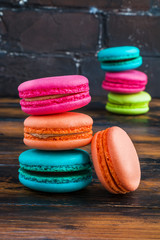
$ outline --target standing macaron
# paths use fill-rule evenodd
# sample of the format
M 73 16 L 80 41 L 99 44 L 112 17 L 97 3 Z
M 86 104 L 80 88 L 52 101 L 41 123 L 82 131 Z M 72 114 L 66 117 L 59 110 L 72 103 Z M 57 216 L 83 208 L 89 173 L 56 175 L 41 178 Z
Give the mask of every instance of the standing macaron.
M 46 192 L 71 192 L 76 191 L 82 189 L 91 183 L 92 178 L 91 165 L 89 154 L 86 151 L 79 149 L 64 151 L 42 151 L 33 149 L 23 152 L 19 157 L 20 168 L 19 171 L 19 179 L 22 184 L 27 187 L 34 190 Z
M 20 98 L 24 98 L 20 102 L 22 110 L 26 113 L 33 115 L 45 115 L 58 113 L 65 112 L 76 109 L 80 108 L 86 105 L 91 101 L 91 97 L 89 93 L 89 87 L 88 80 L 86 77 L 79 75 L 70 75 L 66 76 L 63 76 L 43 78 L 34 80 L 27 81 L 19 85 L 18 89 Z
M 90 143 L 92 139 L 92 129 L 93 121 L 91 117 L 85 114 L 73 112 L 68 112 L 64 113 L 52 115 L 38 116 L 29 116 L 24 122 L 24 143 L 31 148 L 34 148 L 42 150 L 63 150 L 72 149 L 84 146 Z
M 124 130 L 118 127 L 112 127 L 105 130 L 96 133 L 93 138 L 91 146 L 92 152 L 92 157 L 95 170 L 98 177 L 103 186 L 110 192 L 116 194 L 124 194 L 137 189 L 139 185 L 140 181 L 141 175 L 140 165 L 138 156 L 134 146 L 131 140 L 127 134 Z
M 142 57 L 140 56 L 140 52 L 138 48 L 133 46 L 121 46 L 119 47 L 113 47 L 105 49 L 102 49 L 102 50 L 98 52 L 98 60 L 99 60 L 101 64 L 101 68 L 106 71 L 112 72 L 116 72 L 128 70 L 138 68 L 142 63 Z
M 127 70 L 129 71 L 115 72 L 107 72 L 105 75 L 105 79 L 102 84 L 102 88 L 107 91 L 126 94 L 136 93 L 144 90 L 147 83 L 147 75 L 144 73 L 140 71 L 134 70 Z

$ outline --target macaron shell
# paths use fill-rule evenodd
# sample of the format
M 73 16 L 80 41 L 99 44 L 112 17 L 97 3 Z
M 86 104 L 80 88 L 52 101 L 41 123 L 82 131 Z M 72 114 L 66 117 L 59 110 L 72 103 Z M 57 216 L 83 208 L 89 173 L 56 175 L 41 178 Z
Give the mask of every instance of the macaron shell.
M 142 83 L 146 84 L 147 82 L 147 75 L 143 72 L 135 70 L 127 70 L 129 71 L 119 72 L 115 72 L 117 73 L 111 72 L 107 72 L 105 75 L 105 80 L 108 80 L 112 82 L 114 81 L 119 82 L 119 81 L 126 82 L 134 84 L 138 82 L 138 83 Z
M 124 130 L 118 127 L 111 127 L 108 131 L 107 143 L 109 152 L 114 169 L 119 180 L 124 188 L 129 191 L 134 191 L 139 185 L 141 176 L 140 165 L 137 153 L 133 144 L 131 140 L 127 134 Z
M 30 181 L 32 180 L 25 179 L 20 176 L 19 177 L 19 181 L 25 186 L 31 189 L 36 191 L 49 192 L 59 193 L 72 192 L 80 190 L 86 187 L 91 183 L 91 179 L 89 179 L 85 181 L 72 183 L 54 184 L 41 183 Z
M 117 47 L 111 47 L 106 49 L 102 49 L 102 50 L 98 52 L 98 57 L 99 61 L 106 60 L 118 60 L 131 58 L 139 56 L 140 51 L 139 50 L 137 47 L 131 46 L 121 46 Z
M 44 78 L 26 81 L 19 85 L 18 89 L 20 97 L 23 98 L 30 97 L 43 96 L 55 94 L 59 94 L 74 93 L 78 92 L 78 91 L 77 87 L 84 86 L 85 88 L 85 90 L 89 90 L 88 85 L 88 79 L 85 77 L 81 75 L 69 75 L 65 76 L 60 76 Z M 79 90 L 82 91 L 82 89 Z
M 105 107 L 108 111 L 116 114 L 131 115 L 135 115 L 144 114 L 148 112 L 149 111 L 149 107 L 148 104 L 139 104 L 127 106 L 128 105 L 121 105 L 111 104 L 108 102 Z
M 24 144 L 31 148 L 33 148 L 43 150 L 65 150 L 77 148 L 82 147 L 89 144 L 91 142 L 92 138 L 93 137 L 89 137 L 85 139 L 79 139 L 63 141 L 55 141 L 39 140 L 35 139 L 37 140 L 28 139 L 24 138 Z
M 91 165 L 89 153 L 81 149 L 77 149 L 64 151 L 42 151 L 35 149 L 29 149 L 31 150 L 27 150 L 20 154 L 19 158 L 19 162 L 20 166 L 26 170 L 44 172 L 67 172 L 80 171 L 88 169 Z
M 82 113 L 72 112 L 68 112 L 59 114 L 54 115 L 38 116 L 29 116 L 29 117 L 25 119 L 24 124 L 25 127 L 38 128 L 63 128 L 61 129 L 68 128 L 74 128 L 86 126 L 89 126 L 93 124 L 93 121 L 91 117 L 87 115 Z
M 33 190 L 45 192 L 62 193 L 69 192 L 77 191 L 82 189 L 89 185 L 91 183 L 92 179 L 91 171 L 89 170 L 84 173 L 85 172 L 79 172 L 77 176 L 73 173 L 69 174 L 71 175 L 66 177 L 64 176 L 66 175 L 57 177 L 56 176 L 44 177 L 43 174 L 37 176 L 37 174 L 36 173 L 32 173 L 28 171 L 24 171 L 23 169 L 19 169 L 19 181 L 25 186 Z
M 115 93 L 111 93 L 111 91 L 108 95 L 108 100 L 111 104 L 112 103 L 120 105 L 124 105 L 144 103 L 148 103 L 151 99 L 150 93 L 149 95 L 147 92 L 143 91 L 138 93 L 132 94 L 126 94 L 126 95 Z

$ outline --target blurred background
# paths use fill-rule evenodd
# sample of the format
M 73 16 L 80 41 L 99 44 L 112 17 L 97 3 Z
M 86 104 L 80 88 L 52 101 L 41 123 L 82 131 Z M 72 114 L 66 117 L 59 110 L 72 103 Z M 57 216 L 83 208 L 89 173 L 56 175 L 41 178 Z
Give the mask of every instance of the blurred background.
M 87 77 L 90 83 L 91 95 L 93 96 L 108 95 L 100 86 L 104 78 L 104 71 L 100 70 L 100 65 L 96 56 L 98 51 L 103 48 L 126 45 L 137 46 L 140 50 L 143 60 L 143 65 L 138 69 L 147 73 L 149 81 L 146 90 L 150 93 L 152 97 L 160 97 L 160 0 L 77 0 L 0 0 L 0 97 L 18 97 L 17 87 L 21 83 L 28 80 L 44 77 L 75 74 L 81 74 Z

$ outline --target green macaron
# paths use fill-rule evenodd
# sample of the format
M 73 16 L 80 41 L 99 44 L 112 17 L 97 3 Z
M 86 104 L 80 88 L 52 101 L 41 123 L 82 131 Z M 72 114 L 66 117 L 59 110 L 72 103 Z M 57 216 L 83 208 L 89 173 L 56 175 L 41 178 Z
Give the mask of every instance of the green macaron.
M 108 101 L 106 105 L 106 109 L 110 112 L 118 114 L 127 115 L 136 115 L 143 114 L 149 111 L 149 103 L 151 100 L 151 95 L 144 91 L 141 92 L 133 94 L 122 94 L 114 93 L 110 92 L 108 95 Z

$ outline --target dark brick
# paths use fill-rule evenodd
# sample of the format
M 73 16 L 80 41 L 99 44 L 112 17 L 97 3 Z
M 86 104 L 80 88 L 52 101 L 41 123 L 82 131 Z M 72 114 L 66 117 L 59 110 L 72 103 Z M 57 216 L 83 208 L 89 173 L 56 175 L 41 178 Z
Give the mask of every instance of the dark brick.
M 160 33 L 159 29 L 160 23 L 160 17 L 152 16 L 144 16 L 114 15 L 110 15 L 110 16 L 107 23 L 107 28 L 109 36 L 109 46 L 110 46 L 133 45 L 139 47 L 141 51 L 142 55 L 153 56 L 155 55 L 158 56 L 160 55 Z
M 15 0 L 0 0 L 0 4 L 6 3 L 9 4 L 17 4 L 17 1 Z
M 23 0 L 0 0 L 0 3 L 4 3 L 4 4 L 8 3 L 13 5 L 14 6 L 28 6 L 32 5 L 39 6 L 46 6 L 59 7 L 78 8 L 87 8 L 94 7 L 102 9 L 115 9 L 119 10 L 123 9 L 123 10 L 127 9 L 138 10 L 149 10 L 150 6 L 150 0 L 129 0 L 131 1 L 125 0 L 113 0 L 115 1 L 107 0 L 82 0 L 78 1 L 72 0 L 29 0 L 26 2 Z M 159 0 L 153 0 L 156 2 Z
M 84 7 L 82 8 L 91 7 L 95 7 L 105 9 L 117 9 L 124 8 L 122 9 L 128 8 L 142 10 L 148 10 L 150 7 L 150 0 L 140 0 L 142 1 L 136 0 L 129 0 L 131 1 L 125 0 L 113 0 L 115 1 L 107 0 L 83 0 L 79 1 L 71 0 L 56 0 L 52 1 L 47 1 L 51 3 L 49 4 L 53 6 L 64 7 Z M 29 3 L 34 3 L 38 2 L 43 5 L 43 4 L 47 4 L 43 1 L 29 0 Z
M 106 91 L 103 90 L 101 86 L 104 79 L 105 72 L 102 69 L 101 71 L 100 65 L 96 58 L 90 58 L 88 57 L 83 60 L 81 64 L 82 69 L 81 70 L 82 75 L 86 76 L 89 80 L 90 87 L 90 91 L 92 96 L 100 96 L 102 95 L 107 96 L 107 95 Z
M 48 1 L 42 0 L 37 0 L 39 1 L 33 0 L 29 0 L 28 3 L 31 4 L 47 5 L 59 7 L 84 7 L 84 8 L 93 6 L 98 7 L 105 7 L 111 4 L 109 0 L 108 1 L 106 0 L 82 0 L 78 1 L 72 0 L 46 0 Z M 115 2 L 118 2 L 118 0 L 115 0 Z
M 25 10 L 27 11 L 13 11 L 5 10 L 3 13 L 3 21 L 5 25 L 7 30 L 6 34 L 2 35 L 3 43 L 2 47 L 10 51 L 19 51 L 44 53 L 53 53 L 56 51 L 90 51 L 95 50 L 98 41 L 99 27 L 98 20 L 95 16 L 91 14 L 81 13 L 59 13 Z
M 76 74 L 76 68 L 74 63 L 71 59 L 67 58 L 59 57 L 60 58 L 42 57 L 34 57 L 32 58 L 20 56 L 3 56 L 5 57 L 0 57 L 0 97 L 17 97 L 18 95 L 17 88 L 19 84 L 25 81 L 38 78 L 45 77 L 64 75 Z
M 144 11 L 148 11 L 150 8 L 150 0 L 128 0 L 130 1 L 126 0 L 122 0 L 121 9 L 124 9 L 124 12 L 127 8 L 128 11 L 133 10 Z
M 26 2 L 23 0 L 0 0 L 0 3 L 6 4 L 11 4 L 15 6 L 28 6 L 32 5 L 39 6 L 46 6 L 59 7 L 78 8 L 86 8 L 90 7 L 105 8 L 120 8 L 122 4 L 123 0 L 113 0 L 115 1 L 107 0 L 83 0 L 79 1 L 71 0 L 29 0 Z
M 133 6 L 132 5 L 132 3 L 135 7 L 137 4 L 137 7 L 140 6 L 142 7 L 143 4 L 144 8 L 146 6 L 146 2 L 150 1 L 148 0 L 143 0 L 141 4 L 140 5 L 138 0 L 135 0 L 136 3 L 134 3 L 134 0 L 130 1 L 127 6 L 126 0 L 113 0 L 115 1 L 107 0 L 83 0 L 79 1 L 71 0 L 57 0 L 51 1 L 53 0 L 48 1 L 42 0 L 29 0 L 28 3 L 29 4 L 37 4 L 42 6 L 47 5 L 57 7 L 68 7 L 81 8 L 94 7 L 102 9 L 119 9 L 123 7 Z
M 152 9 L 158 11 L 156 10 L 160 11 L 160 0 L 153 0 L 151 1 L 152 3 Z
M 160 58 L 159 58 L 145 57 L 147 58 L 143 58 L 143 65 L 137 70 L 140 70 L 144 72 L 148 75 L 148 83 L 146 87 L 146 91 L 148 91 L 151 95 L 152 97 L 156 97 L 160 98 L 160 80 L 159 82 L 160 74 Z
M 5 35 L 7 32 L 6 26 L 5 25 L 3 21 L 4 20 L 0 18 L 0 36 L 3 35 Z

